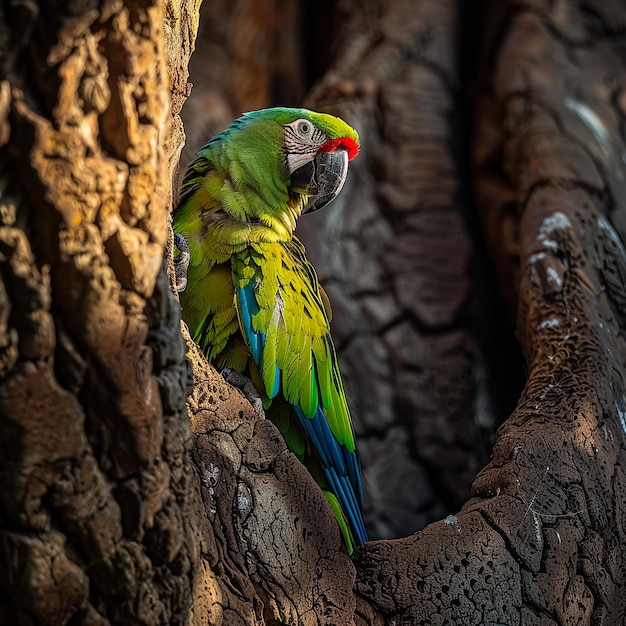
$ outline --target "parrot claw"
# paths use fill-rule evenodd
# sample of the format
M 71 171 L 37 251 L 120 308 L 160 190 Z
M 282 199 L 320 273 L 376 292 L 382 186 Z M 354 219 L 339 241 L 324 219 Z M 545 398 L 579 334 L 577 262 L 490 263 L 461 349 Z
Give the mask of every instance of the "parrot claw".
M 175 281 L 175 286 L 177 293 L 181 293 L 186 289 L 187 283 L 187 276 L 190 259 L 190 252 L 189 247 L 185 239 L 182 235 L 175 233 L 174 236 L 174 243 L 181 253 L 174 259 Z
M 240 390 L 252 406 L 259 419 L 265 419 L 262 398 L 252 380 L 242 373 L 230 368 L 223 368 L 220 373 L 226 382 Z

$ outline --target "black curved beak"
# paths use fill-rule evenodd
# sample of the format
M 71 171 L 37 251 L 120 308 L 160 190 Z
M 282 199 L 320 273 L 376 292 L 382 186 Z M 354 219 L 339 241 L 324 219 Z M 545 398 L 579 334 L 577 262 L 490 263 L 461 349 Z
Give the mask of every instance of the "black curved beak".
M 344 149 L 331 152 L 320 152 L 314 159 L 293 172 L 291 179 L 291 189 L 310 196 L 302 212 L 307 213 L 316 211 L 330 203 L 340 192 L 346 180 L 348 169 L 348 153 Z

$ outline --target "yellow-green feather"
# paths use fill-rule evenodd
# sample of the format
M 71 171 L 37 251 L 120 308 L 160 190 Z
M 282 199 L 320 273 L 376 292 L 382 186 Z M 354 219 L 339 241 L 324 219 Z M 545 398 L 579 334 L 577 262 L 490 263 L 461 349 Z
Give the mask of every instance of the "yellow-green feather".
M 355 448 L 349 414 L 330 335 L 330 326 L 325 304 L 320 293 L 316 273 L 305 256 L 302 244 L 294 236 L 289 242 L 266 245 L 256 249 L 254 257 L 246 250 L 234 256 L 232 264 L 236 285 L 242 288 L 252 282 L 259 310 L 252 318 L 252 329 L 266 336 L 260 373 L 266 393 L 274 387 L 277 365 L 281 372 L 283 396 L 292 404 L 300 404 L 305 415 L 311 418 L 317 409 L 320 395 L 324 406 L 329 408 L 327 419 L 334 435 L 351 453 Z M 302 296 L 306 300 L 308 313 L 303 313 Z
M 292 234 L 307 197 L 289 192 L 289 178 L 283 149 L 283 126 L 301 117 L 308 119 L 331 137 L 350 137 L 358 144 L 357 133 L 338 118 L 304 110 L 290 109 L 273 109 L 245 115 L 208 142 L 188 169 L 184 178 L 180 201 L 174 216 L 174 230 L 184 236 L 190 248 L 190 263 L 187 290 L 181 294 L 182 312 L 194 339 L 217 367 L 232 367 L 249 375 L 261 393 L 268 416 L 277 424 L 288 445 L 307 465 L 322 488 L 336 516 L 350 553 L 354 542 L 353 534 L 345 519 L 341 504 L 331 492 L 314 450 L 306 441 L 293 413 L 293 406 L 300 406 L 304 415 L 310 417 L 322 405 L 334 437 L 351 454 L 355 449 L 349 414 L 330 334 L 330 307 L 313 268 L 306 259 L 302 245 Z M 265 338 L 258 364 L 251 356 L 252 348 L 243 330 L 247 322 L 254 334 Z M 255 310 L 251 320 L 244 320 L 239 289 L 252 289 Z M 280 380 L 280 392 L 273 400 L 269 396 Z
M 348 553 L 352 554 L 354 547 L 354 543 L 355 543 L 353 534 L 343 514 L 341 505 L 334 494 L 330 491 L 324 488 L 322 491 L 330 505 L 338 522 Z

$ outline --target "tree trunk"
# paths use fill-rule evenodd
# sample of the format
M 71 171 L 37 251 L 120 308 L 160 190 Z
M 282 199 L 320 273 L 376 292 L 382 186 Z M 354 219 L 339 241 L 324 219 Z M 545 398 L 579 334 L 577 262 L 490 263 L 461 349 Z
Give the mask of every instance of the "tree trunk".
M 2 16 L 0 279 L 0 563 L 0 624 L 622 624 L 625 618 L 626 490 L 625 306 L 626 256 L 624 31 L 626 11 L 619 2 L 489 2 L 463 9 L 452 0 L 293 3 L 208 2 L 190 78 L 196 85 L 184 115 L 191 146 L 196 147 L 244 110 L 278 104 L 305 105 L 342 115 L 360 131 L 363 147 L 340 198 L 321 213 L 301 219 L 300 232 L 334 307 L 333 328 L 355 422 L 365 481 L 367 523 L 373 540 L 349 559 L 324 496 L 270 422 L 258 417 L 238 391 L 228 386 L 189 341 L 162 260 L 168 243 L 167 210 L 182 134 L 178 113 L 188 93 L 186 68 L 195 33 L 197 6 L 110 3 L 50 12 L 46 4 L 13 3 Z M 509 318 L 514 321 L 528 371 L 524 386 L 518 346 L 510 339 Z M 494 260 L 504 300 L 491 288 L 496 279 L 486 249 Z
M 179 624 L 188 620 L 200 550 L 197 521 L 202 512 L 191 464 L 191 437 L 185 403 L 188 376 L 184 344 L 178 329 L 179 314 L 163 261 L 171 187 L 167 159 L 176 160 L 183 138 L 176 121 L 185 90 L 187 59 L 191 51 L 194 15 L 171 3 L 165 16 L 159 2 L 100 3 L 84 6 L 25 3 L 5 4 L 1 25 L 3 46 L 0 121 L 2 145 L 1 308 L 2 381 L 0 385 L 0 621 L 5 624 Z M 167 40 L 170 66 L 165 63 Z

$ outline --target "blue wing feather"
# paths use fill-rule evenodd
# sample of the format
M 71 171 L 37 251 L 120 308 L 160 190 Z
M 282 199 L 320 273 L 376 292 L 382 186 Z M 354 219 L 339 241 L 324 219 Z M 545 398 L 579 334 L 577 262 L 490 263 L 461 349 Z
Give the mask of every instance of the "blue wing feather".
M 266 339 L 266 334 L 255 331 L 253 327 L 253 316 L 257 314 L 260 310 L 254 294 L 253 281 L 250 281 L 245 287 L 237 289 L 238 296 L 240 304 L 240 316 L 246 340 L 249 346 L 253 359 L 259 368 L 262 369 L 262 357 Z M 274 398 L 280 390 L 281 382 L 281 372 L 277 364 L 272 389 L 267 390 L 269 398 Z
M 240 306 L 240 320 L 244 330 L 245 338 L 250 348 L 252 355 L 254 361 L 259 365 L 262 351 L 263 335 L 254 331 L 252 325 L 253 315 L 257 314 L 260 309 L 255 299 L 251 280 L 245 287 L 237 289 L 238 299 Z
M 329 385 L 341 387 L 341 382 L 336 371 L 321 385 L 315 356 L 311 352 L 309 357 L 301 352 L 300 359 L 311 358 L 311 370 L 309 380 L 311 387 L 301 387 L 297 396 L 290 401 L 297 423 L 319 457 L 321 467 L 330 488 L 340 502 L 357 543 L 362 544 L 368 540 L 362 517 L 362 487 L 357 455 L 355 451 L 350 452 L 345 445 L 341 444 L 333 433 L 326 416 L 326 412 L 335 410 L 328 396 L 325 404 L 323 394 L 327 394 Z M 249 280 L 244 286 L 237 289 L 241 327 L 253 359 L 260 371 L 263 371 L 263 356 L 266 344 L 267 334 L 255 330 L 253 318 L 261 310 L 254 290 L 255 280 Z M 287 384 L 280 368 L 277 364 L 274 380 L 270 382 L 271 388 L 266 389 L 267 395 L 270 399 L 279 394 L 282 384 Z M 288 344 L 290 350 L 294 335 L 290 335 Z

